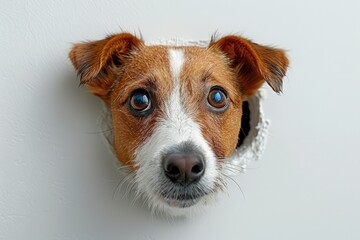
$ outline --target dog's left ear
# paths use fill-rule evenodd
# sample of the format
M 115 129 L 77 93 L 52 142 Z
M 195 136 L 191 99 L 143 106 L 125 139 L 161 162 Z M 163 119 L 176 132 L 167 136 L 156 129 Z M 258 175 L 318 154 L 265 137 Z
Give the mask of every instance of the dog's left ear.
M 116 78 L 118 78 L 121 72 L 121 68 L 131 55 L 140 49 L 143 45 L 143 41 L 128 33 L 120 33 L 122 34 L 112 35 L 102 40 L 86 42 L 77 44 L 74 45 L 69 54 L 69 58 L 77 71 L 80 78 L 81 84 L 84 84 L 92 94 L 99 96 L 103 100 L 107 102 L 110 89 Z
M 227 36 L 215 41 L 211 42 L 209 48 L 215 48 L 221 51 L 230 60 L 229 64 L 235 73 L 240 85 L 242 93 L 247 97 L 252 96 L 265 81 L 269 84 L 274 91 L 278 93 L 282 91 L 282 80 L 285 75 L 289 62 L 284 51 L 280 49 L 260 45 L 238 36 Z

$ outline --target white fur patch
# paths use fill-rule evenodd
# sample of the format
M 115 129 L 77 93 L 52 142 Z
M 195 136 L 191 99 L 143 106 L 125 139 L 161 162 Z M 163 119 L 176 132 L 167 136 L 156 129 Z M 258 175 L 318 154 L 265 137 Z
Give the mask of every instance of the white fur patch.
M 160 177 L 163 171 L 161 155 L 164 151 L 173 146 L 189 140 L 194 143 L 204 155 L 206 163 L 205 172 L 199 183 L 207 189 L 212 190 L 214 186 L 218 173 L 216 162 L 216 158 L 211 148 L 203 136 L 199 124 L 186 112 L 181 99 L 181 85 L 180 76 L 182 67 L 185 60 L 183 50 L 179 49 L 169 49 L 170 70 L 172 75 L 174 86 L 164 106 L 164 116 L 158 120 L 153 133 L 146 141 L 146 142 L 135 151 L 135 161 L 138 167 L 136 174 L 136 181 L 138 185 L 138 193 L 144 196 L 153 210 L 165 210 L 174 215 L 182 215 L 187 214 L 192 211 L 195 206 L 204 205 L 207 200 L 209 200 L 209 196 L 206 196 L 193 206 L 188 208 L 181 208 L 171 207 L 159 196 L 160 188 Z

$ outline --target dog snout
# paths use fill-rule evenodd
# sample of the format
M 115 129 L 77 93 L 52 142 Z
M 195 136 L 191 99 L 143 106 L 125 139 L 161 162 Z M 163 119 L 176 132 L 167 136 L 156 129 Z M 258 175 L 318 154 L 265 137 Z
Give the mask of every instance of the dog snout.
M 163 169 L 167 178 L 171 180 L 172 182 L 177 183 L 183 185 L 188 185 L 192 183 L 195 183 L 199 181 L 203 175 L 205 171 L 205 163 L 204 158 L 201 154 L 193 152 L 186 152 L 182 153 L 170 153 L 165 156 L 163 163 Z

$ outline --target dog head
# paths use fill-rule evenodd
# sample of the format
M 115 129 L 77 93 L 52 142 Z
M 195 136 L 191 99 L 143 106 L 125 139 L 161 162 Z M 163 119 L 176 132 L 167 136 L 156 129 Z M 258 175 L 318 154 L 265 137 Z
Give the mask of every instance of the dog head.
M 160 46 L 146 46 L 143 41 L 128 33 L 121 33 L 102 40 L 75 44 L 69 56 L 81 79 L 81 83 L 87 86 L 91 93 L 100 97 L 107 105 L 111 111 L 114 135 L 114 147 L 119 161 L 134 173 L 138 191 L 149 203 L 152 208 L 165 210 L 171 214 L 183 214 L 194 207 L 204 205 L 217 192 L 222 190 L 224 181 L 223 166 L 236 148 L 241 124 L 242 102 L 254 94 L 263 83 L 267 82 L 275 92 L 281 92 L 282 81 L 288 65 L 288 60 L 283 50 L 266 46 L 259 45 L 239 36 L 227 36 L 210 42 L 209 46 L 205 48 L 192 46 L 184 47 Z

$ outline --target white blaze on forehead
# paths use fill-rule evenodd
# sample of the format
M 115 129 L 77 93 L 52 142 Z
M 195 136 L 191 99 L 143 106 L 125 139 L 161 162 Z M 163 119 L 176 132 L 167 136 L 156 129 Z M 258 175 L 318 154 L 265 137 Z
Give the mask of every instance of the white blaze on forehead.
M 180 49 L 170 49 L 169 52 L 170 69 L 173 80 L 173 87 L 168 99 L 165 104 L 165 110 L 164 108 L 165 115 L 163 120 L 163 124 L 168 127 L 168 131 L 173 133 L 170 135 L 175 138 L 171 140 L 174 145 L 186 141 L 193 141 L 196 145 L 200 146 L 202 144 L 206 143 L 206 141 L 203 137 L 199 124 L 194 121 L 193 116 L 186 112 L 185 107 L 182 100 L 181 93 L 181 78 L 180 80 L 181 73 L 185 60 L 184 51 Z
M 184 61 L 184 54 L 183 50 L 178 50 L 180 49 L 174 50 L 176 49 L 170 49 L 169 51 L 170 65 L 170 69 L 172 74 L 173 80 L 176 82 L 174 83 L 179 83 L 179 79 L 181 71 Z
M 165 105 L 165 121 L 167 121 L 167 125 L 171 125 L 176 132 L 178 136 L 177 135 L 178 142 L 184 141 L 188 140 L 189 136 L 187 135 L 192 132 L 186 132 L 192 128 L 188 125 L 194 125 L 192 119 L 185 113 L 183 104 L 181 100 L 180 85 L 180 76 L 184 61 L 184 54 L 183 50 L 177 49 L 170 49 L 169 52 L 170 69 L 172 77 L 173 83 L 173 88 Z
M 135 161 L 139 168 L 136 173 L 136 181 L 138 185 L 139 193 L 144 194 L 149 201 L 150 205 L 154 207 L 168 207 L 161 199 L 159 195 L 162 189 L 158 189 L 163 178 L 162 158 L 164 153 L 171 147 L 186 141 L 191 141 L 201 151 L 205 158 L 206 164 L 205 172 L 199 183 L 206 189 L 210 190 L 214 187 L 218 172 L 216 164 L 216 158 L 211 148 L 203 136 L 200 125 L 195 120 L 193 115 L 186 112 L 181 99 L 181 73 L 185 60 L 184 50 L 180 49 L 169 49 L 169 54 L 170 70 L 173 82 L 173 87 L 169 96 L 165 101 L 163 111 L 164 115 L 158 119 L 153 132 L 142 145 L 135 152 Z

